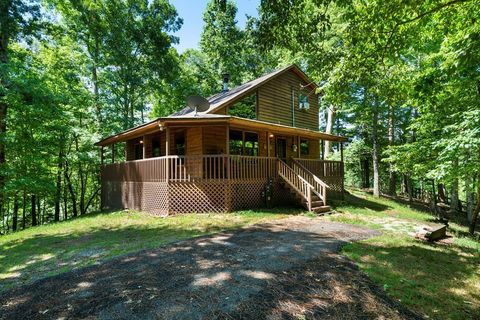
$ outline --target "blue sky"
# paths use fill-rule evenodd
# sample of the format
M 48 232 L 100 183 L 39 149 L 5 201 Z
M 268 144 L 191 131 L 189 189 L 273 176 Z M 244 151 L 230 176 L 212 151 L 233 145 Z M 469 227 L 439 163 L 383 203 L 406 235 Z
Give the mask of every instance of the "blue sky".
M 203 27 L 203 12 L 205 9 L 208 2 L 207 0 L 171 0 L 171 3 L 176 7 L 179 17 L 183 18 L 183 24 L 181 29 L 174 34 L 180 38 L 180 43 L 175 46 L 180 53 L 189 48 L 197 48 L 200 39 L 200 35 Z M 243 28 L 245 24 L 247 14 L 251 16 L 258 16 L 257 7 L 259 6 L 260 0 L 236 0 L 238 10 L 236 19 L 237 19 L 239 27 Z

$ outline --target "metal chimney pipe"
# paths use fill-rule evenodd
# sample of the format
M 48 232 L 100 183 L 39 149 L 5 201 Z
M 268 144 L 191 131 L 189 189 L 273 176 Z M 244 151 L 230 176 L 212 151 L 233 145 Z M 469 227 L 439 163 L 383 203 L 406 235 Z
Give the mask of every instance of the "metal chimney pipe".
M 229 73 L 223 73 L 223 92 L 227 92 L 229 89 L 228 82 L 229 84 Z

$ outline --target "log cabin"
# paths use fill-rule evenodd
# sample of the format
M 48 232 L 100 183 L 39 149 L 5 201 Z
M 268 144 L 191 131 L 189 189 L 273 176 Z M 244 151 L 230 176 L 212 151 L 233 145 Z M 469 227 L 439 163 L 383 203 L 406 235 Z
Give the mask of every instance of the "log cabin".
M 160 118 L 106 138 L 96 143 L 101 149 L 101 209 L 117 209 L 124 208 L 140 210 L 160 215 L 184 213 L 230 212 L 235 210 L 294 204 L 302 205 L 311 212 L 329 211 L 328 200 L 335 197 L 343 196 L 344 179 L 343 148 L 344 137 L 319 132 L 319 102 L 318 87 L 295 65 L 290 65 L 232 89 L 228 89 L 228 76 L 224 75 L 224 86 L 223 91 L 208 98 L 208 110 L 200 112 L 187 107 L 167 117 Z M 336 143 L 341 153 L 341 161 L 324 160 L 324 144 L 326 140 Z M 124 144 L 125 162 L 115 163 L 115 144 Z M 103 150 L 111 146 L 111 163 L 105 163 Z

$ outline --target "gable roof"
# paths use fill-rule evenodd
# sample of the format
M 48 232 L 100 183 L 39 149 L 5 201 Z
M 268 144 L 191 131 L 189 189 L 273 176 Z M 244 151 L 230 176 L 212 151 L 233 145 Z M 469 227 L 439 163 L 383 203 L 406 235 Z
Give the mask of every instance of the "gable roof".
M 279 69 L 253 80 L 231 89 L 227 91 L 216 94 L 207 98 L 210 104 L 209 109 L 203 112 L 198 112 L 198 115 L 202 115 L 212 113 L 228 104 L 240 99 L 251 93 L 260 86 L 282 74 L 291 70 L 294 72 L 311 87 L 317 88 L 317 85 L 311 80 L 308 77 L 297 65 L 293 64 L 286 67 Z M 172 117 L 191 116 L 195 113 L 190 107 L 186 107 L 181 110 L 169 116 Z

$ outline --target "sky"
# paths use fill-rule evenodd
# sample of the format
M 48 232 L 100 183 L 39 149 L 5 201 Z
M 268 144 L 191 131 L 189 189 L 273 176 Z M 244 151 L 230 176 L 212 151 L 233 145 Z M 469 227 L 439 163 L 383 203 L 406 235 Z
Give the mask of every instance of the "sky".
M 198 48 L 201 33 L 203 26 L 203 11 L 204 11 L 209 0 L 171 0 L 170 2 L 176 7 L 178 15 L 183 19 L 183 24 L 181 29 L 174 34 L 180 38 L 180 43 L 175 46 L 180 53 L 190 48 Z M 236 0 L 238 10 L 236 18 L 238 22 L 238 26 L 242 29 L 245 25 L 246 19 L 246 15 L 257 17 L 258 15 L 257 8 L 260 4 L 260 0 Z

